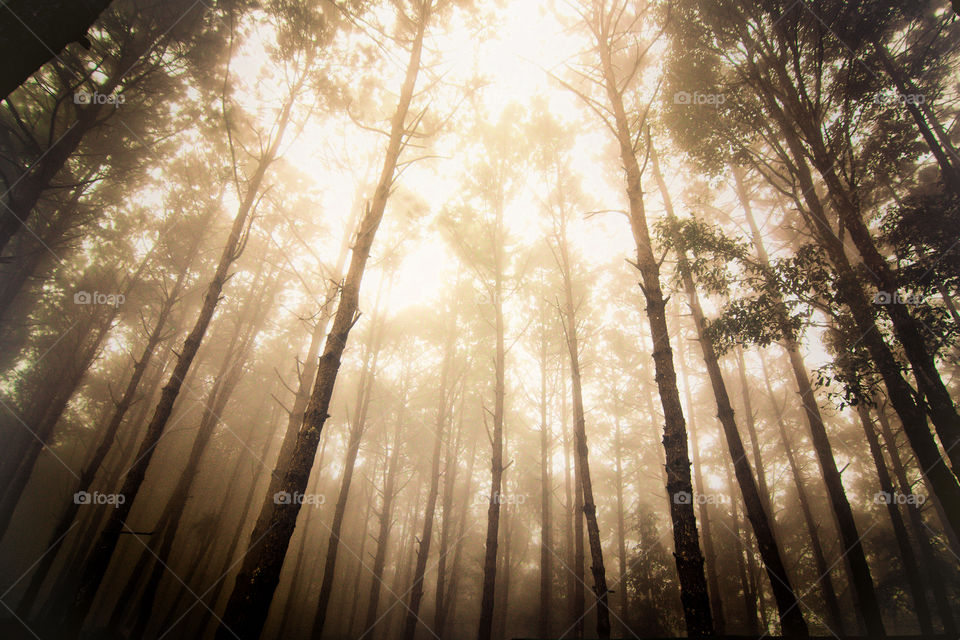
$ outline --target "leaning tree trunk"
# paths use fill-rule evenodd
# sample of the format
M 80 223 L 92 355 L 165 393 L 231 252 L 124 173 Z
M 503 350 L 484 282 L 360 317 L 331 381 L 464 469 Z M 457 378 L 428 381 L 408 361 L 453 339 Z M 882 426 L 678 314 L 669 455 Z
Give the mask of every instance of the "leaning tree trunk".
M 397 492 L 396 487 L 397 473 L 399 469 L 401 433 L 403 426 L 404 405 L 407 403 L 405 391 L 400 398 L 400 412 L 391 449 L 385 469 L 380 508 L 378 516 L 379 524 L 376 539 L 376 548 L 372 569 L 372 577 L 365 624 L 365 629 L 368 633 L 375 628 L 380 620 L 377 616 L 383 581 L 383 577 L 393 521 L 393 503 Z M 330 544 L 335 545 L 335 540 L 331 537 Z M 327 571 L 325 569 L 324 576 L 326 582 Z M 320 637 L 315 633 L 315 637 Z
M 367 417 L 379 354 L 381 333 L 375 310 L 371 331 L 370 342 L 367 346 L 363 368 L 359 383 L 359 389 L 353 423 L 350 430 L 343 475 L 331 525 L 326 554 L 322 581 L 312 627 L 314 637 L 320 637 L 327 618 L 327 610 L 333 589 L 340 539 L 340 534 L 346 512 L 346 508 L 361 440 L 367 426 Z
M 742 590 L 745 620 L 749 633 L 756 636 L 759 632 L 759 622 L 760 614 L 758 606 L 758 591 L 753 579 L 752 549 L 750 544 L 744 544 L 744 537 L 741 533 L 739 506 L 735 493 L 733 475 L 731 469 L 731 462 L 726 460 L 724 466 L 726 477 L 726 481 L 731 498 L 731 511 L 738 576 Z
M 305 490 L 322 429 L 326 421 L 334 386 L 350 330 L 358 320 L 359 290 L 372 245 L 394 185 L 397 162 L 409 134 L 406 119 L 418 75 L 424 34 L 430 11 L 428 6 L 418 22 L 399 102 L 391 122 L 391 133 L 381 174 L 374 196 L 363 217 L 331 330 L 321 358 L 316 382 L 289 465 L 280 484 L 281 489 L 291 494 Z M 300 507 L 296 504 L 268 505 L 260 517 L 267 520 L 266 533 L 258 539 L 252 540 L 217 634 L 218 640 L 228 640 L 238 634 L 243 638 L 256 640 L 263 628 Z
M 268 274 L 255 306 L 250 323 L 238 345 L 231 344 L 208 400 L 186 464 L 164 509 L 167 514 L 167 522 L 160 536 L 153 536 L 147 550 L 156 558 L 143 592 L 138 599 L 138 613 L 131 633 L 132 637 L 144 637 L 154 609 L 154 600 L 167 567 L 192 488 L 200 470 L 200 466 L 210 440 L 238 383 L 242 377 L 253 341 L 259 333 L 266 319 L 267 312 L 273 295 L 267 282 L 280 282 Z M 239 321 L 232 342 L 238 338 L 243 323 Z
M 906 506 L 914 536 L 920 546 L 924 569 L 923 573 L 929 580 L 945 634 L 956 635 L 957 628 L 939 563 L 935 556 L 929 529 L 924 522 L 918 505 L 914 502 L 909 502 Z M 875 401 L 881 431 L 901 493 L 909 496 L 912 492 L 912 486 L 907 476 L 894 435 L 881 405 Z
M 656 378 L 665 419 L 663 441 L 666 460 L 667 486 L 674 537 L 675 558 L 687 633 L 692 637 L 713 634 L 713 624 L 694 507 L 684 496 L 692 494 L 692 487 L 686 427 L 679 395 L 665 310 L 665 301 L 660 282 L 660 263 L 654 252 L 647 222 L 643 194 L 641 171 L 634 145 L 634 133 L 624 106 L 623 93 L 615 70 L 610 40 L 604 26 L 601 30 L 598 40 L 603 80 L 615 124 L 617 141 L 626 176 L 626 193 L 629 203 L 629 217 L 637 251 L 637 267 L 641 276 L 641 288 L 647 304 L 646 311 L 651 329 Z M 606 24 L 605 16 L 600 16 L 599 22 Z

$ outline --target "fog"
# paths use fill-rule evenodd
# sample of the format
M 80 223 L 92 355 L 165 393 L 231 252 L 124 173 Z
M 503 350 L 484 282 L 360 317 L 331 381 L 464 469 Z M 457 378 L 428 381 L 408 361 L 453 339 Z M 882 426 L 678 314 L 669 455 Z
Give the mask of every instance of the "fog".
M 283 0 L 35 2 L 9 0 L 0 14 L 0 178 L 0 636 L 18 639 L 447 639 L 713 637 L 956 637 L 960 606 L 960 319 L 956 299 L 960 282 L 960 22 L 948 2 L 517 0 Z

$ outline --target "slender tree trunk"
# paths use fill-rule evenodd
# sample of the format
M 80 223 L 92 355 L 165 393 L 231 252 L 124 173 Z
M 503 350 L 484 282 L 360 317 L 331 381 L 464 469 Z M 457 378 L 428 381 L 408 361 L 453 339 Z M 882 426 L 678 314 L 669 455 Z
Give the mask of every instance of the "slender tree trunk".
M 513 522 L 515 515 L 509 507 L 503 511 L 502 525 L 503 551 L 500 555 L 500 567 L 498 573 L 501 577 L 497 594 L 497 603 L 495 607 L 495 616 L 493 637 L 507 639 L 506 631 L 509 614 L 511 578 L 511 558 L 513 542 Z
M 359 384 L 359 391 L 353 421 L 350 431 L 346 457 L 340 490 L 334 512 L 326 553 L 322 582 L 312 628 L 314 637 L 319 637 L 326 621 L 327 609 L 333 590 L 341 531 L 361 440 L 367 426 L 367 417 L 380 347 L 380 340 L 382 333 L 379 327 L 379 313 L 375 311 L 371 330 L 371 334 L 364 358 L 364 365 Z M 384 493 L 386 508 L 390 507 L 386 495 L 392 495 L 393 487 L 384 487 L 390 490 L 391 494 Z M 374 573 L 374 585 L 379 586 L 378 576 Z M 393 475 L 388 473 L 388 482 Z M 381 512 L 381 524 L 383 521 L 383 512 Z
M 878 476 L 880 489 L 887 497 L 886 506 L 897 543 L 901 562 L 909 589 L 914 612 L 918 620 L 921 634 L 928 636 L 933 634 L 932 617 L 926 598 L 918 564 L 899 507 L 894 499 L 896 492 L 884 459 L 879 440 L 868 407 L 861 403 L 857 405 L 856 410 L 866 437 Z
M 572 401 L 574 412 L 574 433 L 575 451 L 583 499 L 583 513 L 585 517 L 592 564 L 591 569 L 594 580 L 594 593 L 597 600 L 597 633 L 600 638 L 609 638 L 611 633 L 607 584 L 589 464 L 582 391 L 577 320 L 573 294 L 573 268 L 567 244 L 566 225 L 567 211 L 563 210 L 560 214 L 558 246 L 559 262 L 564 289 L 564 308 L 560 319 L 564 331 L 570 363 Z
M 623 492 L 625 480 L 623 466 L 623 457 L 622 434 L 620 415 L 615 411 L 615 425 L 614 448 L 616 480 L 617 514 L 617 535 L 619 570 L 618 580 L 621 612 L 620 616 L 621 622 L 629 619 L 631 608 L 628 590 L 627 573 L 627 553 L 625 519 L 624 515 L 625 507 Z M 622 634 L 630 631 L 626 624 L 622 622 L 623 629 Z
M 309 537 L 310 525 L 316 515 L 316 510 L 310 512 L 305 520 L 299 543 L 293 572 L 290 581 L 290 588 L 284 606 L 280 624 L 276 635 L 281 638 L 287 638 L 295 635 L 291 629 L 293 625 L 296 611 L 295 605 L 300 601 L 298 594 L 301 575 L 305 573 L 305 553 Z M 318 495 L 325 453 L 329 438 L 325 438 L 318 454 L 318 459 L 312 491 L 312 495 Z M 366 524 L 369 518 L 370 505 L 373 501 L 368 500 L 364 518 L 364 537 L 359 553 L 361 560 L 364 556 L 366 537 Z M 360 599 L 358 590 L 354 595 L 355 601 Z M 359 586 L 360 568 L 357 569 L 357 580 Z
M 498 203 L 495 225 L 493 304 L 495 316 L 495 327 L 496 341 L 494 361 L 495 376 L 494 393 L 493 430 L 491 436 L 492 455 L 491 462 L 491 481 L 487 514 L 487 524 L 480 611 L 477 640 L 491 640 L 495 599 L 500 511 L 500 494 L 502 489 L 504 441 L 505 365 L 505 325 L 503 309 L 504 288 L 503 283 L 505 257 L 503 243 L 503 218 L 502 203 Z
M 441 638 L 447 637 L 448 621 L 453 617 L 457 600 L 463 544 L 470 499 L 473 494 L 473 475 L 474 467 L 477 457 L 475 444 L 471 449 L 465 477 L 463 500 L 457 525 L 456 539 L 454 543 L 454 555 L 451 563 L 449 587 L 443 598 L 443 608 L 437 618 L 436 631 Z
M 148 578 L 144 592 L 139 599 L 139 611 L 132 630 L 133 637 L 144 637 L 154 608 L 154 601 L 169 560 L 194 482 L 200 471 L 200 466 L 210 440 L 241 377 L 254 340 L 262 327 L 273 296 L 268 283 L 273 282 L 274 291 L 278 281 L 269 274 L 256 302 L 251 302 L 252 319 L 238 345 L 231 344 L 208 400 L 188 460 L 164 509 L 169 514 L 162 536 L 151 536 L 150 551 L 155 550 L 156 561 Z M 232 342 L 240 337 L 242 321 L 238 321 Z
M 831 568 L 834 563 L 828 565 L 819 534 L 817 521 L 814 517 L 803 477 L 791 444 L 787 435 L 787 430 L 784 422 L 782 405 L 778 404 L 774 395 L 765 359 L 761 354 L 760 359 L 768 396 L 775 413 L 782 445 L 789 464 L 809 537 L 811 541 L 811 550 L 820 587 L 827 611 L 827 616 L 833 631 L 839 635 L 845 634 L 842 613 L 831 576 Z
M 776 537 L 777 531 L 776 517 L 772 505 L 771 493 L 767 482 L 765 468 L 750 395 L 750 387 L 747 376 L 742 348 L 738 347 L 736 351 L 736 355 L 742 399 L 744 408 L 745 422 L 753 453 L 753 461 L 756 472 L 759 491 L 763 505 L 770 519 L 770 526 Z
M 79 636 L 81 627 L 106 572 L 130 511 L 142 484 L 157 444 L 162 436 L 185 377 L 188 373 L 218 304 L 232 264 L 239 257 L 242 247 L 242 237 L 269 164 L 267 160 L 275 157 L 290 115 L 292 100 L 284 106 L 277 135 L 258 167 L 241 203 L 222 253 L 215 273 L 207 288 L 200 313 L 193 328 L 185 341 L 176 365 L 158 403 L 135 463 L 128 472 L 120 493 L 126 501 L 114 510 L 86 565 L 76 597 L 68 617 L 68 632 L 71 637 Z
M 718 559 L 715 551 L 707 500 L 698 500 L 698 514 L 700 519 L 707 578 L 715 630 L 719 635 L 727 632 L 723 604 L 718 577 Z M 703 479 L 703 468 L 693 402 L 683 350 L 679 348 L 677 360 L 689 414 L 690 441 L 693 459 L 694 479 L 697 495 L 707 497 Z
M 443 615 L 447 605 L 446 597 L 447 579 L 447 556 L 452 535 L 456 533 L 455 529 L 457 522 L 454 518 L 453 508 L 454 492 L 458 475 L 458 461 L 463 432 L 464 412 L 461 399 L 461 405 L 457 431 L 455 440 L 447 439 L 444 458 L 444 484 L 442 504 L 442 527 L 437 568 L 437 575 L 433 630 L 442 637 L 444 624 Z
M 358 554 L 354 579 L 352 600 L 350 606 L 350 612 L 343 632 L 348 637 L 356 637 L 354 628 L 357 624 L 362 580 L 365 572 L 365 555 L 367 542 L 370 536 L 368 530 L 370 517 L 374 502 L 371 488 L 371 493 L 367 497 L 363 520 L 363 528 L 362 533 L 363 537 Z M 369 629 L 363 629 L 362 634 L 368 633 Z M 285 637 L 281 630 L 280 636 Z
M 739 506 L 735 492 L 731 464 L 728 460 L 724 465 L 726 476 L 726 480 L 731 498 L 731 517 L 733 528 L 738 572 L 743 598 L 745 621 L 749 635 L 759 635 L 759 617 L 757 591 L 756 586 L 753 582 L 752 560 L 750 554 L 750 546 L 744 544 L 744 539 L 741 533 Z
M 414 640 L 423 594 L 423 583 L 431 545 L 436 506 L 439 492 L 440 465 L 444 433 L 448 423 L 448 386 L 455 345 L 453 339 L 456 318 L 448 330 L 450 338 L 447 342 L 439 389 L 440 398 L 437 413 L 429 490 L 426 504 L 423 529 L 417 554 L 413 582 L 402 638 L 406 640 Z
M 381 592 L 381 587 L 393 521 L 393 503 L 396 492 L 396 481 L 400 456 L 400 436 L 403 426 L 404 405 L 406 401 L 406 393 L 402 393 L 400 415 L 385 471 L 381 505 L 379 513 L 379 527 L 376 539 L 376 550 L 372 570 L 372 578 L 365 625 L 365 629 L 368 633 L 375 628 L 380 620 L 377 614 Z M 330 544 L 334 544 L 333 538 Z
M 906 508 L 914 536 L 920 548 L 924 574 L 929 581 L 943 626 L 943 632 L 949 635 L 957 634 L 957 626 L 950 603 L 945 583 L 931 541 L 928 528 L 924 522 L 918 504 L 908 501 Z M 875 401 L 878 420 L 883 438 L 900 491 L 904 495 L 912 495 L 912 487 L 900 456 L 900 451 L 894 435 L 882 406 Z
M 641 288 L 647 303 L 646 311 L 651 328 L 656 379 L 665 418 L 663 442 L 666 457 L 667 489 L 671 501 L 670 510 L 673 527 L 675 556 L 687 634 L 693 638 L 713 634 L 713 624 L 694 507 L 681 496 L 692 494 L 686 427 L 679 395 L 665 311 L 665 301 L 660 282 L 660 263 L 654 253 L 646 219 L 641 173 L 634 146 L 636 132 L 632 130 L 623 100 L 623 95 L 613 62 L 607 16 L 597 15 L 596 27 L 600 30 L 598 40 L 601 67 L 610 109 L 614 117 L 617 141 L 626 176 L 626 192 L 629 203 L 629 217 L 637 251 L 637 267 L 641 275 Z
M 540 483 L 541 487 L 540 556 L 540 581 L 538 623 L 538 635 L 542 638 L 549 638 L 552 632 L 553 584 L 553 552 L 552 493 L 552 451 L 547 412 L 548 407 L 547 388 L 548 349 L 546 315 L 541 311 L 540 317 L 542 330 L 540 338 L 539 353 L 541 379 L 540 392 Z
M 391 122 L 391 133 L 382 170 L 374 196 L 363 217 L 331 330 L 320 361 L 316 383 L 306 411 L 303 425 L 281 485 L 282 490 L 292 494 L 305 489 L 323 425 L 326 421 L 334 385 L 349 332 L 358 319 L 359 288 L 376 232 L 380 224 L 394 183 L 397 163 L 408 134 L 406 121 L 419 70 L 424 34 L 432 6 L 423 7 L 417 26 L 398 105 Z M 299 510 L 299 504 L 267 505 L 260 518 L 267 525 L 261 539 L 253 538 L 217 634 L 218 640 L 229 640 L 239 633 L 244 640 L 256 640 L 262 631 Z

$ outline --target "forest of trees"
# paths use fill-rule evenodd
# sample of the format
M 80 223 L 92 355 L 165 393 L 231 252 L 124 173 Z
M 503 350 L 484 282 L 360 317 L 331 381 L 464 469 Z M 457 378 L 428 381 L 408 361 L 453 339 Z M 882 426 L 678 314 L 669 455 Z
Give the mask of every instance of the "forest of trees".
M 960 14 L 948 0 L 6 0 L 0 15 L 0 496 L 0 638 L 50 640 L 457 639 L 707 637 L 959 637 L 960 606 Z

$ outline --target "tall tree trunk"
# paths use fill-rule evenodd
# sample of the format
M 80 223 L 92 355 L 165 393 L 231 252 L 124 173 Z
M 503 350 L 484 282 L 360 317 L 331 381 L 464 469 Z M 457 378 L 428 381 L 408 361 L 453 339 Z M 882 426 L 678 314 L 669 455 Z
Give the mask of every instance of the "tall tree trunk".
M 540 580 L 538 622 L 538 635 L 542 638 L 550 637 L 552 632 L 553 584 L 553 552 L 552 493 L 552 451 L 547 412 L 548 408 L 547 385 L 548 355 L 547 324 L 544 304 L 540 314 L 541 330 L 539 349 L 540 372 L 541 376 L 540 383 L 540 499 L 541 514 L 540 523 L 540 553 L 539 576 Z
M 583 500 L 583 513 L 585 517 L 592 564 L 591 569 L 594 580 L 594 593 L 597 600 L 597 633 L 600 638 L 609 638 L 611 633 L 607 584 L 588 457 L 580 365 L 577 320 L 573 295 L 573 269 L 567 244 L 566 227 L 567 212 L 560 212 L 560 226 L 559 245 L 560 267 L 564 288 L 564 308 L 561 321 L 564 331 L 570 363 L 572 401 L 574 413 L 574 437 L 577 466 Z
M 503 433 L 505 394 L 505 323 L 503 309 L 505 254 L 503 244 L 503 206 L 498 206 L 495 212 L 496 217 L 494 234 L 495 238 L 493 278 L 493 305 L 494 309 L 496 342 L 494 360 L 495 377 L 494 390 L 493 430 L 490 436 L 492 450 L 491 463 L 491 481 L 487 513 L 487 523 L 480 612 L 477 640 L 491 640 L 495 599 L 500 511 L 500 494 L 502 489 L 504 441 Z
M 350 611 L 342 632 L 348 637 L 353 637 L 357 635 L 353 628 L 357 625 L 362 581 L 365 571 L 365 558 L 366 546 L 370 535 L 368 531 L 369 527 L 370 515 L 373 509 L 373 488 L 371 488 L 370 493 L 367 497 L 363 520 L 362 541 L 358 552 L 353 587 L 353 597 L 351 598 Z M 366 633 L 370 629 L 364 629 L 362 633 Z M 281 629 L 280 636 L 285 637 Z M 296 584 L 295 578 L 291 583 Z
M 200 471 L 200 466 L 210 440 L 233 393 L 242 376 L 253 342 L 263 325 L 278 282 L 275 277 L 268 274 L 260 292 L 250 304 L 250 321 L 241 339 L 242 320 L 238 320 L 231 343 L 240 342 L 228 346 L 227 353 L 205 406 L 200 425 L 186 464 L 164 509 L 167 522 L 161 535 L 152 535 L 147 553 L 155 554 L 155 560 L 143 593 L 138 600 L 138 613 L 132 631 L 133 637 L 144 637 L 154 608 L 154 601 L 169 560 L 194 482 Z
M 751 401 L 750 386 L 748 381 L 742 348 L 736 347 L 736 355 L 742 401 L 744 408 L 744 418 L 753 454 L 753 463 L 756 473 L 759 491 L 764 508 L 769 516 L 771 529 L 777 538 L 777 526 L 775 513 L 772 506 L 771 493 L 767 482 L 766 475 L 759 438 L 756 428 L 756 423 Z
M 350 431 L 341 485 L 334 511 L 327 547 L 322 580 L 312 627 L 314 637 L 319 637 L 326 622 L 327 610 L 333 589 L 339 548 L 341 530 L 346 513 L 346 508 L 361 440 L 367 426 L 367 416 L 370 403 L 379 354 L 382 329 L 378 311 L 374 311 L 371 333 L 364 357 L 364 363 L 359 383 L 359 390 Z M 380 296 L 378 292 L 376 308 L 378 308 Z M 374 584 L 379 585 L 375 574 Z M 392 476 L 388 471 L 388 482 Z
M 839 635 L 845 634 L 842 613 L 831 575 L 831 568 L 835 562 L 828 565 L 818 530 L 818 524 L 813 514 L 803 476 L 787 434 L 787 430 L 783 417 L 783 406 L 776 401 L 765 359 L 761 353 L 760 359 L 767 392 L 776 417 L 781 441 L 791 472 L 806 527 L 811 543 L 811 550 L 821 592 L 827 611 L 827 616 L 832 630 Z
M 323 426 L 327 419 L 330 402 L 342 355 L 351 328 L 358 320 L 359 289 L 375 235 L 381 221 L 394 184 L 397 162 L 409 134 L 406 121 L 418 74 L 425 30 L 431 9 L 429 5 L 423 8 L 415 29 L 414 39 L 398 104 L 391 122 L 391 132 L 381 173 L 374 196 L 363 217 L 331 330 L 320 361 L 316 382 L 288 468 L 283 475 L 281 489 L 292 494 L 305 489 Z M 252 540 L 217 634 L 218 640 L 228 640 L 238 634 L 245 639 L 256 640 L 263 628 L 282 565 L 301 505 L 267 505 L 258 520 L 266 521 L 265 534 Z
M 438 558 L 433 630 L 442 638 L 444 625 L 443 615 L 447 605 L 446 595 L 447 583 L 447 556 L 452 535 L 456 533 L 457 520 L 454 519 L 454 492 L 458 475 L 458 462 L 463 433 L 463 425 L 465 414 L 462 398 L 458 422 L 458 426 L 455 440 L 448 438 L 446 444 L 444 458 L 444 484 L 442 504 L 442 520 L 439 551 Z
M 495 616 L 493 637 L 506 639 L 507 622 L 509 618 L 510 592 L 512 571 L 513 523 L 515 515 L 509 507 L 503 511 L 502 526 L 503 552 L 500 556 L 500 568 L 498 572 L 501 578 L 497 592 L 497 602 L 495 608 Z
M 647 222 L 643 194 L 641 170 L 636 156 L 634 140 L 637 132 L 632 130 L 623 99 L 623 90 L 615 70 L 609 32 L 610 20 L 599 9 L 595 25 L 604 85 L 615 125 L 621 160 L 626 174 L 626 193 L 629 203 L 629 217 L 637 251 L 637 267 L 641 275 L 641 288 L 647 304 L 646 310 L 651 328 L 656 379 L 665 419 L 663 442 L 666 457 L 667 491 L 671 499 L 670 510 L 673 525 L 675 557 L 687 634 L 693 637 L 713 634 L 713 624 L 694 507 L 681 496 L 692 495 L 692 488 L 686 429 L 677 383 L 665 311 L 665 301 L 660 282 L 660 263 L 654 253 Z
M 470 499 L 473 494 L 473 471 L 477 456 L 475 443 L 471 448 L 469 460 L 466 472 L 462 504 L 457 525 L 457 531 L 454 543 L 454 555 L 451 563 L 449 587 L 443 598 L 443 608 L 437 617 L 436 631 L 441 638 L 447 637 L 448 621 L 453 617 L 457 600 L 463 544 L 466 527 L 466 520 L 468 515 Z
M 283 638 L 291 637 L 296 635 L 292 630 L 296 616 L 296 604 L 301 601 L 298 597 L 301 574 L 305 574 L 306 565 L 305 553 L 310 536 L 310 525 L 316 515 L 315 510 L 310 512 L 305 520 L 299 543 L 293 571 L 290 581 L 290 589 L 285 602 L 277 636 Z M 314 472 L 314 477 L 313 487 L 311 491 L 314 496 L 319 494 L 320 482 L 323 474 L 325 451 L 330 439 L 325 437 L 318 454 L 318 463 Z M 361 560 L 364 556 L 366 537 L 366 524 L 369 519 L 372 500 L 368 500 L 364 516 L 364 538 L 359 553 Z M 355 594 L 355 600 L 359 600 L 358 590 Z M 311 583 L 310 576 L 307 576 L 307 584 Z M 359 587 L 359 567 L 357 579 Z
M 731 498 L 731 520 L 732 520 L 738 572 L 743 598 L 745 621 L 749 635 L 758 635 L 759 627 L 758 591 L 753 579 L 753 565 L 750 544 L 744 544 L 744 537 L 741 533 L 741 523 L 737 498 L 734 488 L 733 474 L 731 470 L 732 464 L 728 459 L 724 465 L 726 476 L 726 481 Z
M 630 631 L 625 622 L 629 619 L 631 610 L 627 578 L 627 555 L 625 518 L 624 514 L 625 508 L 623 489 L 625 481 L 623 465 L 623 454 L 622 433 L 620 417 L 615 407 L 615 417 L 614 451 L 615 463 L 617 510 L 617 534 L 619 573 L 618 578 L 620 606 L 621 611 L 620 618 L 623 627 L 622 634 Z
M 785 66 L 772 64 L 770 68 L 790 90 L 777 95 L 787 106 L 787 110 L 769 93 L 763 96 L 771 116 L 786 141 L 794 162 L 801 189 L 806 189 L 807 175 L 807 157 L 823 179 L 829 197 L 844 229 L 848 234 L 878 288 L 892 296 L 897 292 L 898 278 L 887 260 L 879 251 L 861 213 L 856 193 L 845 187 L 837 173 L 835 156 L 829 152 L 822 136 L 821 123 L 805 109 L 793 109 L 799 99 Z M 956 473 L 960 473 L 960 446 L 953 446 L 960 444 L 960 416 L 935 364 L 934 355 L 928 348 L 923 326 L 900 300 L 892 300 L 890 304 L 881 305 L 891 321 L 894 332 L 913 371 L 919 391 L 926 397 L 931 420 Z M 831 259 L 841 272 L 840 292 L 856 318 L 862 335 L 873 333 L 863 339 L 886 381 L 899 371 L 883 352 L 883 339 L 879 332 L 871 331 L 873 316 L 868 304 L 853 289 L 857 284 L 856 280 L 845 275 L 847 259 L 840 240 L 831 233 L 824 233 L 830 228 L 819 204 L 817 195 L 804 192 L 804 200 L 818 202 L 809 208 L 818 223 L 813 231 L 820 235 Z M 905 390 L 891 393 L 891 401 L 900 402 L 913 397 Z M 788 41 L 783 23 L 773 23 L 778 37 Z M 904 402 L 901 408 L 910 413 L 909 403 Z M 800 131 L 805 133 L 806 147 L 800 139 Z

